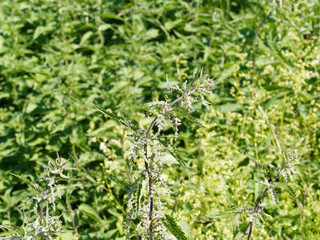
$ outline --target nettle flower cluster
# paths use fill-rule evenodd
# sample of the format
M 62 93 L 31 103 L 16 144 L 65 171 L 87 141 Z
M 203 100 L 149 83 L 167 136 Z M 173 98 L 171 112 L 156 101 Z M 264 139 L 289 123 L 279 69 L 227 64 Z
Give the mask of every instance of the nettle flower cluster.
M 264 204 L 260 204 L 257 209 L 256 212 L 248 212 L 248 218 L 249 222 L 251 222 L 255 224 L 258 223 L 259 225 L 260 221 L 264 223 L 263 216 L 268 216 L 266 217 L 272 218 L 271 216 L 263 212 L 263 210 L 265 206 Z
M 30 240 L 33 239 L 55 239 L 59 234 L 62 227 L 62 223 L 59 218 L 61 216 L 51 216 L 49 212 L 56 211 L 55 200 L 58 196 L 61 200 L 61 187 L 58 183 L 58 179 L 62 179 L 66 180 L 70 177 L 66 175 L 66 172 L 73 169 L 68 167 L 66 159 L 62 158 L 58 156 L 55 161 L 49 160 L 48 166 L 45 166 L 45 177 L 38 182 L 44 182 L 45 187 L 43 188 L 27 179 L 21 176 L 15 175 L 30 186 L 36 190 L 38 194 L 31 198 L 26 204 L 26 206 L 34 206 L 27 214 L 23 209 L 23 225 L 21 228 L 15 227 L 14 230 L 20 230 L 16 233 L 5 237 L 0 238 L 1 240 L 10 239 Z
M 275 192 L 275 188 L 278 186 L 276 180 L 281 176 L 284 178 L 285 182 L 288 182 L 288 175 L 292 181 L 293 179 L 293 175 L 297 175 L 299 173 L 293 168 L 300 164 L 299 163 L 299 155 L 296 149 L 288 153 L 287 153 L 282 149 L 281 145 L 279 145 L 281 148 L 283 152 L 282 153 L 284 160 L 282 164 L 278 163 L 277 167 L 271 164 L 267 165 L 272 169 L 278 174 L 276 177 L 275 181 L 271 181 L 264 177 L 264 181 L 260 181 L 250 180 L 252 181 L 259 184 L 266 186 L 269 192 L 271 198 L 274 204 L 276 204 L 276 202 L 279 202 L 279 198 L 277 196 Z
M 260 222 L 264 223 L 263 217 L 266 216 L 270 218 L 272 218 L 271 216 L 263 212 L 265 205 L 264 203 L 259 203 L 261 204 L 257 205 L 256 211 L 252 210 L 256 207 L 255 206 L 247 205 L 245 205 L 235 210 L 232 210 L 226 213 L 235 214 L 247 215 L 249 221 L 251 224 L 251 222 L 255 224 L 260 224 Z
M 63 179 L 68 179 L 69 177 L 63 172 L 67 171 L 72 170 L 71 168 L 67 167 L 67 160 L 58 156 L 55 161 L 50 160 L 49 159 L 48 166 L 46 166 L 46 175 L 42 180 L 41 178 L 40 182 L 46 182 L 46 189 L 42 192 L 29 200 L 33 202 L 34 204 L 34 211 L 36 212 L 38 208 L 38 204 L 43 202 L 47 200 L 47 204 L 51 204 L 54 211 L 56 210 L 55 200 L 56 194 L 61 200 L 61 187 L 58 183 L 57 181 L 57 177 L 59 177 Z
M 160 135 L 161 130 L 165 128 L 169 123 L 173 123 L 175 127 L 175 141 L 177 140 L 178 134 L 178 128 L 181 124 L 181 120 L 173 114 L 171 107 L 176 103 L 180 102 L 180 107 L 187 107 L 188 112 L 193 112 L 194 110 L 192 103 L 200 101 L 203 105 L 207 106 L 210 104 L 205 98 L 202 94 L 211 94 L 215 81 L 208 76 L 210 75 L 204 75 L 202 83 L 199 77 L 189 88 L 187 80 L 185 81 L 181 89 L 178 85 L 170 86 L 167 76 L 167 92 L 172 94 L 177 91 L 178 95 L 177 99 L 170 103 L 166 101 L 160 101 L 156 100 L 152 102 L 147 104 L 149 108 L 149 113 L 157 118 L 155 125 L 157 126 L 158 130 L 155 135 L 156 136 Z M 195 80 L 195 72 L 193 78 Z M 158 111 L 155 107 L 159 107 Z
M 168 126 L 174 125 L 174 140 L 177 140 L 178 134 L 178 129 L 181 124 L 181 119 L 174 114 L 177 111 L 180 115 L 184 115 L 194 111 L 193 102 L 201 102 L 206 106 L 210 104 L 205 99 L 204 94 L 211 94 L 215 81 L 207 75 L 203 76 L 202 72 L 198 78 L 194 75 L 190 85 L 186 80 L 181 88 L 177 85 L 171 86 L 168 82 L 168 76 L 167 79 L 168 86 L 167 91 L 171 94 L 177 94 L 176 99 L 171 102 L 156 100 L 148 104 L 149 109 L 148 113 L 149 117 L 153 116 L 154 118 L 147 130 L 142 129 L 130 135 L 133 137 L 133 144 L 126 150 L 130 151 L 129 159 L 130 165 L 130 171 L 135 178 L 135 180 L 130 189 L 127 203 L 130 210 L 127 216 L 128 239 L 129 237 L 129 226 L 131 221 L 138 219 L 139 222 L 136 228 L 136 233 L 143 239 L 171 239 L 173 236 L 165 229 L 167 228 L 172 233 L 169 223 L 171 220 L 170 216 L 164 214 L 163 209 L 165 203 L 161 202 L 161 196 L 171 193 L 168 187 L 161 175 L 161 172 L 168 152 L 175 157 L 174 148 L 165 136 L 161 135 L 161 131 Z M 141 170 L 137 167 L 142 159 L 145 167 Z M 173 106 L 179 102 L 179 107 L 174 109 Z M 185 164 L 177 159 L 176 159 L 179 164 Z M 154 126 L 157 129 L 153 132 Z M 132 172 L 134 168 L 136 172 Z
M 292 181 L 293 179 L 293 175 L 297 175 L 298 174 L 296 170 L 293 168 L 298 165 L 299 165 L 299 155 L 297 150 L 296 149 L 288 153 L 284 152 L 283 153 L 283 157 L 284 159 L 283 164 L 278 163 L 277 167 L 273 166 L 275 165 L 269 164 L 269 166 L 274 170 L 279 172 L 279 174 L 283 176 L 286 182 L 288 182 L 288 175 Z

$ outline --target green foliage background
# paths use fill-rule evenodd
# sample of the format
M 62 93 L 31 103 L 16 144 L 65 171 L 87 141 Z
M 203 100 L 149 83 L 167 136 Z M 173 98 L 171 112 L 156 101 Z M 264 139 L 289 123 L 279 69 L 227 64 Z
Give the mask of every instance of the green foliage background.
M 71 239 L 73 234 L 70 214 L 73 210 L 80 239 L 124 239 L 126 191 L 106 177 L 115 175 L 122 180 L 129 181 L 125 148 L 133 141 L 126 135 L 131 132 L 94 109 L 93 104 L 112 111 L 125 119 L 134 120 L 145 126 L 151 121 L 143 115 L 147 110 L 146 103 L 166 96 L 166 73 L 171 82 L 181 83 L 190 78 L 195 70 L 204 67 L 204 72 L 217 78 L 217 88 L 207 97 L 211 104 L 208 109 L 197 105 L 195 115 L 206 128 L 200 128 L 192 122 L 184 121 L 176 146 L 191 169 L 188 175 L 179 165 L 169 164 L 164 170 L 164 175 L 174 194 L 166 198 L 168 214 L 176 219 L 189 239 L 232 239 L 245 220 L 244 216 L 236 215 L 218 216 L 232 208 L 252 204 L 264 189 L 249 179 L 259 179 L 260 174 L 246 156 L 246 152 L 263 163 L 276 163 L 280 158 L 270 130 L 257 108 L 262 106 L 272 124 L 276 126 L 281 143 L 288 150 L 297 149 L 301 156 L 301 164 L 305 166 L 290 184 L 303 205 L 303 213 L 287 193 L 279 193 L 280 203 L 274 206 L 269 196 L 265 197 L 266 212 L 274 218 L 265 218 L 265 223 L 254 227 L 253 239 L 320 239 L 320 201 L 319 171 L 320 127 L 319 121 L 320 97 L 319 67 L 320 55 L 320 4 L 317 0 L 237 1 L 166 1 L 48 0 L 1 0 L 0 8 L 0 224 L 22 224 L 21 205 L 34 193 L 10 173 L 28 174 L 35 182 L 40 177 L 48 158 L 56 158 L 56 153 L 70 160 L 77 169 L 74 173 L 75 180 L 69 181 L 67 193 L 58 203 L 58 210 L 64 225 L 64 232 L 60 239 Z M 106 146 L 105 153 L 98 147 L 102 144 Z M 173 136 L 173 131 L 167 128 L 167 134 Z

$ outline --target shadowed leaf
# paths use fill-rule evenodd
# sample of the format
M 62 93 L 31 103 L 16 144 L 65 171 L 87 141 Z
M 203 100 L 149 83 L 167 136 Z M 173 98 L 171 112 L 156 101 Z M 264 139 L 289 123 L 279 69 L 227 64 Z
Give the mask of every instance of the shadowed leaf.
M 167 214 L 166 213 L 165 218 L 161 218 L 162 223 L 163 223 L 168 230 L 175 236 L 177 240 L 187 240 L 187 238 L 179 225 L 175 222 L 174 218 Z

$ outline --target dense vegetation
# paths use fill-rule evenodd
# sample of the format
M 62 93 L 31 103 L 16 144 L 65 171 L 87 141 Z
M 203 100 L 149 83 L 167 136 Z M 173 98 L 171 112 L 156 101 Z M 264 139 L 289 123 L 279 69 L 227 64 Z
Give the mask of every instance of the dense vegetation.
M 193 115 L 205 128 L 183 118 L 175 146 L 190 170 L 186 171 L 170 160 L 161 172 L 172 193 L 162 198 L 167 204 L 164 211 L 177 222 L 188 239 L 225 239 L 240 238 L 248 222 L 246 214 L 233 214 L 238 209 L 253 205 L 265 187 L 257 182 L 263 180 L 261 173 L 248 156 L 268 166 L 275 165 L 282 158 L 270 126 L 274 126 L 277 137 L 286 151 L 297 150 L 301 167 L 288 183 L 294 192 L 278 191 L 279 203 L 274 204 L 268 194 L 263 198 L 264 210 L 270 217 L 263 217 L 264 222 L 257 223 L 253 229 L 253 239 L 320 239 L 320 159 L 320 77 L 320 5 L 317 0 L 237 1 L 164 1 L 50 0 L 1 0 L 0 5 L 0 226 L 8 226 L 1 230 L 0 237 L 12 233 L 12 228 L 23 224 L 23 206 L 37 192 L 11 173 L 18 174 L 43 187 L 44 167 L 59 155 L 69 160 L 72 177 L 63 182 L 62 199 L 56 198 L 57 216 L 61 215 L 62 233 L 58 239 L 69 239 L 78 236 L 82 239 L 124 239 L 128 195 L 112 176 L 127 182 L 132 181 L 126 148 L 132 144 L 131 130 L 98 111 L 96 106 L 147 128 L 152 119 L 146 116 L 148 102 L 167 99 L 166 74 L 171 83 L 182 85 L 185 80 L 191 80 L 194 71 L 200 69 L 216 79 L 216 89 L 205 97 L 211 104 L 207 107 L 195 103 Z M 166 128 L 163 133 L 174 139 L 174 129 Z

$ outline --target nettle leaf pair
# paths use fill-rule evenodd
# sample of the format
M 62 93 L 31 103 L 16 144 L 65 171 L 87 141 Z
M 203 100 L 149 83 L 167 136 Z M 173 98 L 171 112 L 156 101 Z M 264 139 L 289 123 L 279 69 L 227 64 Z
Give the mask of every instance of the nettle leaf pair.
M 165 203 L 161 202 L 161 196 L 170 193 L 170 191 L 166 183 L 162 178 L 161 174 L 163 162 L 160 160 L 169 154 L 182 166 L 187 169 L 187 165 L 176 150 L 174 146 L 166 136 L 161 135 L 162 130 L 171 124 L 174 126 L 174 140 L 177 140 L 178 134 L 178 128 L 181 124 L 181 116 L 185 117 L 198 125 L 203 127 L 200 122 L 193 117 L 190 113 L 196 109 L 191 105 L 195 102 L 200 102 L 206 106 L 210 104 L 205 98 L 205 93 L 210 95 L 216 82 L 207 75 L 203 75 L 202 72 L 193 74 L 193 79 L 189 82 L 185 81 L 182 87 L 175 85 L 171 86 L 167 76 L 167 92 L 171 94 L 176 94 L 176 98 L 172 102 L 156 100 L 148 104 L 149 109 L 148 116 L 154 117 L 148 129 L 143 129 L 135 122 L 131 121 L 127 121 L 120 117 L 95 106 L 97 110 L 132 130 L 133 144 L 126 150 L 130 152 L 129 158 L 130 166 L 130 173 L 136 180 L 131 184 L 127 183 L 113 176 L 108 179 L 119 184 L 128 192 L 128 198 L 127 203 L 129 210 L 126 227 L 128 228 L 127 237 L 130 238 L 130 224 L 134 221 L 138 221 L 134 234 L 138 235 L 143 239 L 172 239 L 173 236 L 178 239 L 187 239 L 180 227 L 170 215 L 164 213 L 162 209 Z M 142 160 L 144 163 L 144 169 L 139 169 L 134 163 Z M 148 154 L 149 150 L 151 154 Z

